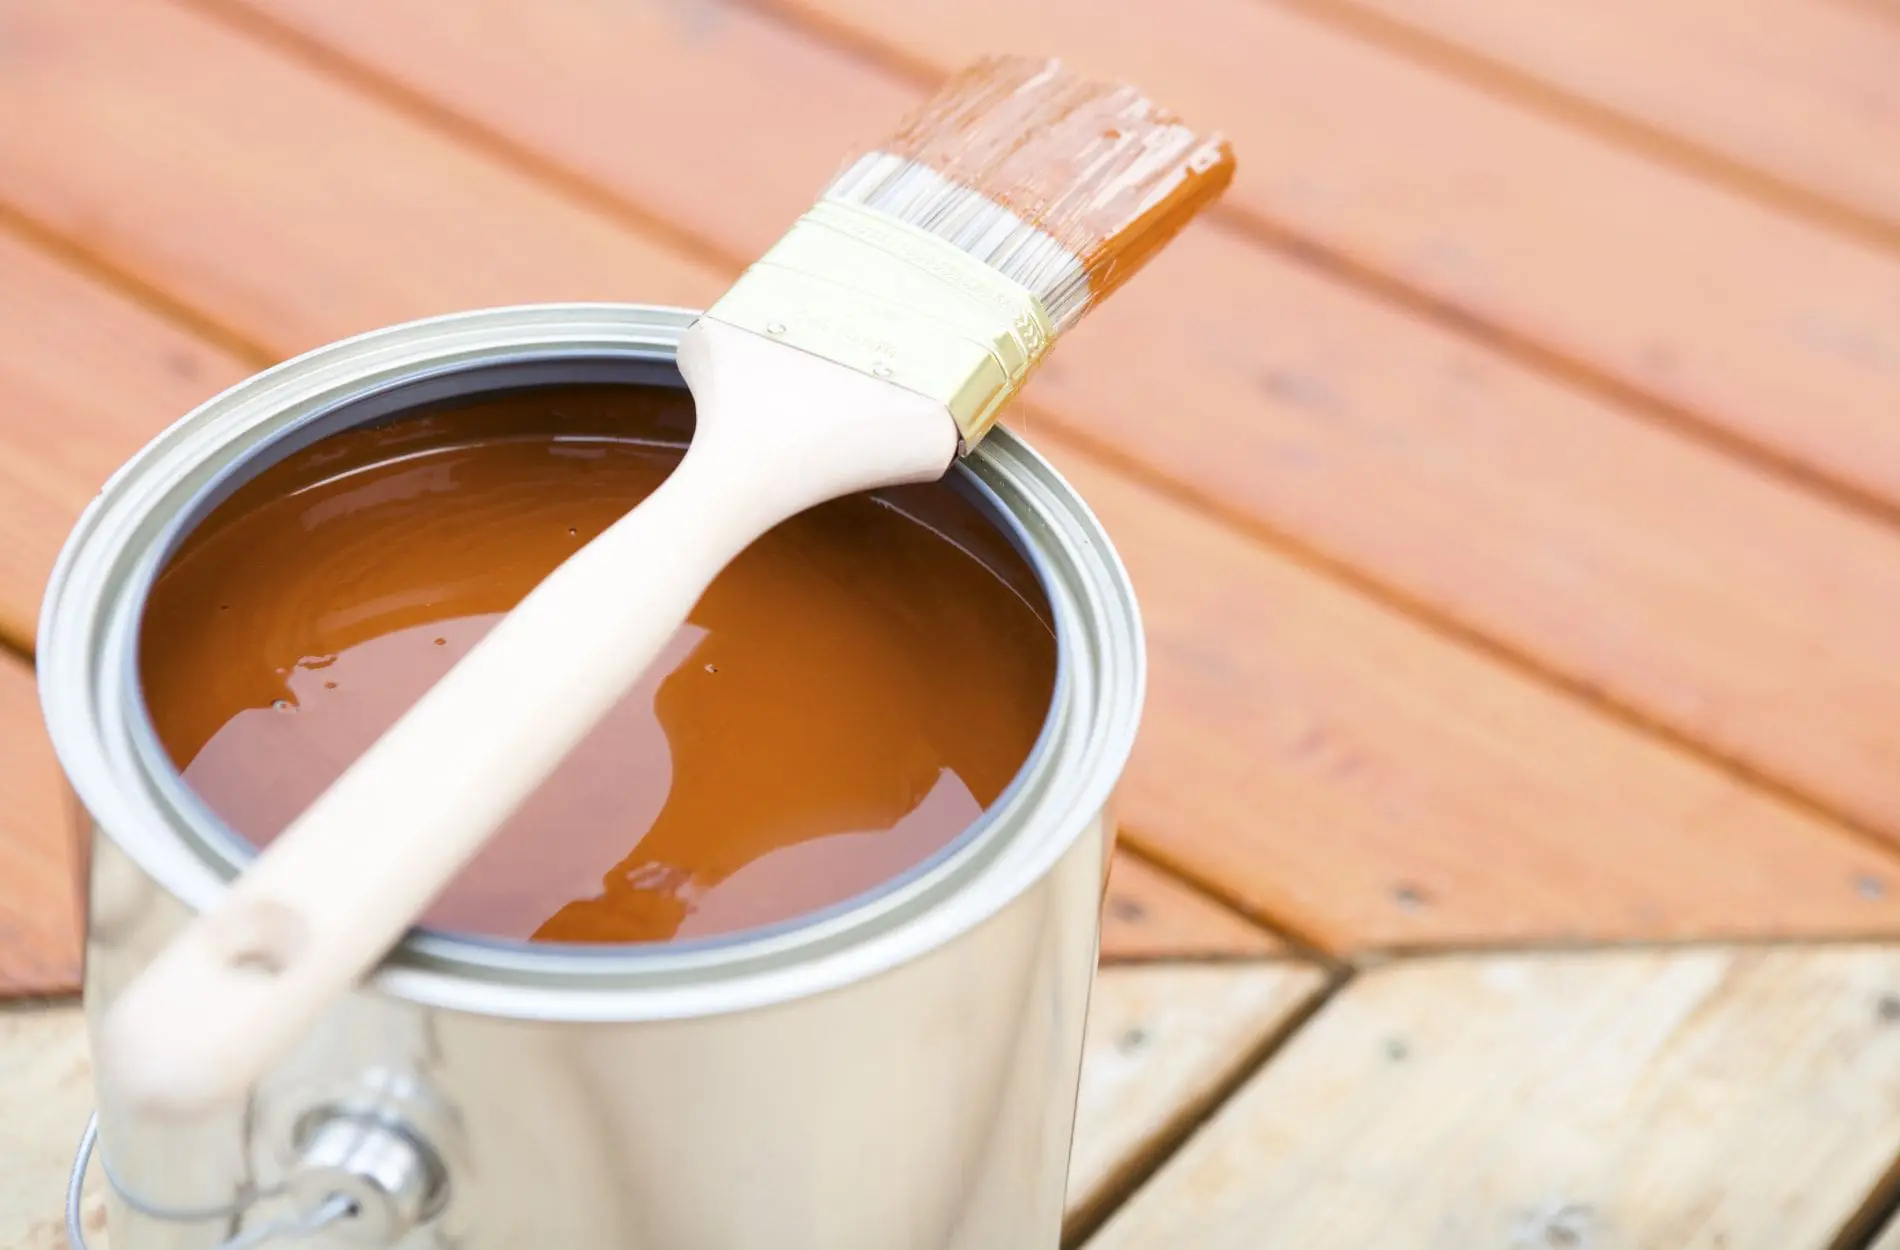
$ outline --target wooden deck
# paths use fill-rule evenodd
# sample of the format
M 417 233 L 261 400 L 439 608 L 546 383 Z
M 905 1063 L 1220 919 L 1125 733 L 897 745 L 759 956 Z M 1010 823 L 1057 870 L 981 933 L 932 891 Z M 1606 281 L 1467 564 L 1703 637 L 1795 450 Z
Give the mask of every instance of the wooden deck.
M 1151 706 L 1129 778 L 1075 1157 L 1074 1236 L 1096 1250 L 1899 1249 L 1900 1061 L 1900 8 L 1887 0 L 466 0 L 0 0 L 0 642 L 0 1068 L 0 1250 L 55 1247 L 63 1171 L 91 1094 L 76 1017 L 63 791 L 39 725 L 29 662 L 42 583 L 75 515 L 118 462 L 188 408 L 265 363 L 378 324 L 475 306 L 556 298 L 705 304 L 810 201 L 848 146 L 875 135 L 946 70 L 984 50 L 1046 51 L 1140 84 L 1236 141 L 1241 173 L 1224 206 L 1066 342 L 1010 421 L 1072 476 L 1132 566 L 1150 627 Z

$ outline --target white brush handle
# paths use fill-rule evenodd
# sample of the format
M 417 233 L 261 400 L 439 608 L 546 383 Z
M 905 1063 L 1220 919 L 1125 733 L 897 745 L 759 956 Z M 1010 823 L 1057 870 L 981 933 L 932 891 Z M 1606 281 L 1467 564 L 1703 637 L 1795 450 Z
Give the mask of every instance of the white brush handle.
M 230 1104 L 310 1029 L 318 1016 L 374 966 L 482 844 L 640 677 L 726 562 L 779 521 L 824 500 L 875 486 L 936 479 L 948 469 L 958 444 L 955 423 L 939 403 L 721 323 L 700 320 L 681 342 L 680 366 L 696 399 L 698 424 L 687 456 L 659 490 L 557 568 L 265 850 L 221 899 L 165 948 L 120 997 L 106 1017 L 97 1061 L 100 1083 L 118 1105 L 186 1116 Z

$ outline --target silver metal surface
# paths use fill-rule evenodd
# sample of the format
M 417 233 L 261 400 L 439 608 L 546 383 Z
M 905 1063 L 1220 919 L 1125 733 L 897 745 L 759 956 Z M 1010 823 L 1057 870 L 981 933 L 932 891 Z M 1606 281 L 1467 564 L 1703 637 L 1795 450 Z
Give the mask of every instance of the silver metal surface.
M 304 1239 L 357 1216 L 356 1201 L 341 1193 L 331 1193 L 317 1200 L 307 1212 L 254 1224 L 218 1243 L 213 1250 L 250 1250 L 277 1239 Z M 66 1193 L 65 1222 L 69 1250 L 90 1250 L 83 1212 L 84 1188 L 97 1143 L 98 1119 L 96 1114 L 89 1119 L 78 1146 Z M 249 1206 L 254 1199 L 248 1196 L 217 1211 L 190 1211 L 170 1210 L 145 1203 L 113 1184 L 119 1200 L 142 1216 L 168 1222 L 200 1222 L 215 1219 L 234 1220 L 234 1214 Z
M 1040 571 L 1054 614 L 1060 666 L 1049 722 L 1021 776 L 976 826 L 912 874 L 826 912 L 763 932 L 655 947 L 539 947 L 416 931 L 230 1114 L 187 1123 L 147 1120 L 108 1103 L 100 1108 L 100 1147 L 128 1190 L 170 1208 L 212 1208 L 259 1195 L 242 1220 L 183 1224 L 150 1217 L 109 1196 L 114 1250 L 200 1250 L 267 1222 L 304 1217 L 326 1174 L 308 1156 L 314 1111 L 382 1127 L 438 1164 L 439 1192 L 392 1162 L 399 1149 L 357 1157 L 420 1222 L 397 1246 L 500 1250 L 532 1245 L 628 1250 L 1053 1250 L 1059 1236 L 1082 1041 L 1112 824 L 1107 805 L 1133 740 L 1145 680 L 1139 619 L 1125 574 L 1094 518 L 1046 463 L 1001 429 L 954 468 L 946 483 L 987 507 Z M 41 619 L 40 691 L 55 749 L 92 822 L 85 1004 L 93 1025 L 135 973 L 241 869 L 250 852 L 185 789 L 158 745 L 136 683 L 136 635 L 144 598 L 169 551 L 215 504 L 259 470 L 327 434 L 428 404 L 532 384 L 617 380 L 679 385 L 671 356 L 692 312 L 617 305 L 560 305 L 482 311 L 399 326 L 320 349 L 248 380 L 179 421 L 118 473 L 79 522 L 56 568 Z M 311 1248 L 352 1245 L 342 1220 L 303 1241 Z
M 348 1206 L 351 1217 L 337 1228 L 366 1246 L 390 1246 L 440 1212 L 449 1198 L 446 1170 L 431 1148 L 406 1126 L 337 1109 L 324 1109 L 306 1116 L 297 1133 L 298 1162 L 287 1187 L 294 1204 L 317 1211 L 339 1196 Z

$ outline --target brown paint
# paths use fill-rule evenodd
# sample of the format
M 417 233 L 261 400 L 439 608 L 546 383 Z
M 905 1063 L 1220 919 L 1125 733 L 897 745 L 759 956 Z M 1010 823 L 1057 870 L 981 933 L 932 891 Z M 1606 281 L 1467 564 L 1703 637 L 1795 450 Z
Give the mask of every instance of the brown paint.
M 547 941 L 638 942 L 711 935 L 777 922 L 841 901 L 902 873 L 952 841 L 1012 781 L 1040 732 L 1053 689 L 1055 645 L 1034 573 L 969 503 L 936 484 L 835 501 L 791 519 L 747 550 L 716 581 L 658 665 L 511 819 L 432 907 L 424 922 L 442 929 Z M 690 400 L 676 392 L 605 386 L 523 392 L 335 437 L 291 457 L 245 486 L 200 526 L 158 578 L 144 621 L 142 675 L 156 730 L 190 785 L 238 833 L 267 843 L 541 577 L 664 480 L 690 431 Z

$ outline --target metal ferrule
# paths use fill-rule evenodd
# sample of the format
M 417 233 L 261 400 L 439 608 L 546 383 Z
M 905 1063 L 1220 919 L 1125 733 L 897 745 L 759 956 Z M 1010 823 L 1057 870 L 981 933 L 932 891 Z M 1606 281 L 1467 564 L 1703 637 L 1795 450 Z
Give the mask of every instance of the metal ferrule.
M 981 439 L 1048 350 L 1055 332 L 1045 307 L 1033 292 L 946 240 L 882 212 L 832 200 L 820 200 L 706 312 L 706 316 L 779 341 L 942 402 L 956 421 L 965 453 Z

